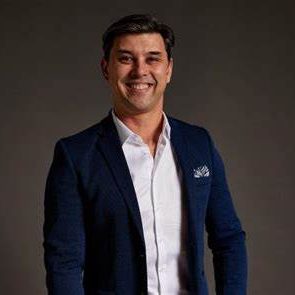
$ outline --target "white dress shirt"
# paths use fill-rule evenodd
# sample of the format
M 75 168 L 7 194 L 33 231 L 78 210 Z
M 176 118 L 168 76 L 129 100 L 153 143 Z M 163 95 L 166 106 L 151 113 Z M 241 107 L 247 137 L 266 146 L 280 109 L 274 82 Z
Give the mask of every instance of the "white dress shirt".
M 182 180 L 181 171 L 177 165 L 176 158 L 171 145 L 170 138 L 170 126 L 167 117 L 163 111 L 163 124 L 162 131 L 159 137 L 154 158 L 151 154 L 148 145 L 144 143 L 141 137 L 130 130 L 112 111 L 113 119 L 117 129 L 136 193 L 141 216 L 146 248 L 148 291 L 148 295 L 173 295 L 188 294 L 188 267 L 185 247 L 187 235 L 186 217 L 183 205 Z

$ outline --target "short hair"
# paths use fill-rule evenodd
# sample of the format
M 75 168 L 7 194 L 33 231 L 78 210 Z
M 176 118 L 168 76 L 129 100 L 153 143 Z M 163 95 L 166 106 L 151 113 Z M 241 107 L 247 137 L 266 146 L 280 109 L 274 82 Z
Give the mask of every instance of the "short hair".
M 104 58 L 108 61 L 110 54 L 115 38 L 122 35 L 127 34 L 157 33 L 161 35 L 164 41 L 166 51 L 169 59 L 172 57 L 172 49 L 175 43 L 175 38 L 173 30 L 167 25 L 159 22 L 156 18 L 151 15 L 147 14 L 134 14 L 123 17 L 114 23 L 110 25 L 104 33 L 102 38 L 103 40 L 103 44 Z

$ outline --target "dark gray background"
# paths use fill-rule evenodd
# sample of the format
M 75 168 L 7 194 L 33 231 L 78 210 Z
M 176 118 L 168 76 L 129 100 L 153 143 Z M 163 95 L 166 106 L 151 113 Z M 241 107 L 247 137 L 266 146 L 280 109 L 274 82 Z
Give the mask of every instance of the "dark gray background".
M 150 12 L 174 28 L 177 40 L 174 56 L 175 65 L 173 79 L 166 96 L 166 112 L 183 120 L 206 127 L 211 133 L 223 157 L 235 204 L 247 234 L 247 242 L 249 258 L 249 294 L 262 295 L 295 294 L 294 189 L 295 163 L 294 159 L 295 103 L 294 69 L 295 61 L 294 30 L 295 26 L 293 1 L 194 1 L 190 2 L 130 1 L 40 1 L 1 1 L 0 7 L 1 53 L 1 96 L 0 210 L 0 294 L 45 294 L 42 240 L 43 208 L 43 196 L 45 181 L 56 140 L 63 136 L 74 133 L 93 124 L 105 116 L 110 107 L 109 93 L 98 66 L 101 55 L 101 34 L 110 23 L 125 14 Z M 213 287 L 211 255 L 208 251 L 206 255 L 207 273 L 212 294 Z

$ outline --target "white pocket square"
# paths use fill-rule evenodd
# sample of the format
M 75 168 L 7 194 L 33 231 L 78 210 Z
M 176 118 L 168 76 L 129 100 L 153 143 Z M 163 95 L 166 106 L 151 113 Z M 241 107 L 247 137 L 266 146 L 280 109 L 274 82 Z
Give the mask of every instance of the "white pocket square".
M 194 174 L 192 175 L 196 178 L 207 177 L 209 177 L 210 173 L 208 168 L 205 164 L 204 166 L 200 166 L 195 169 L 192 170 L 194 170 Z

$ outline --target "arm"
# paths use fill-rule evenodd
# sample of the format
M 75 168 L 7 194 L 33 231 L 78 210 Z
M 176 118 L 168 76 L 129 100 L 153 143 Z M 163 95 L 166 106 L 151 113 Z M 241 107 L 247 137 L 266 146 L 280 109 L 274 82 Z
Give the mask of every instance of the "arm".
M 62 141 L 58 141 L 55 147 L 54 156 L 47 179 L 45 193 L 45 218 L 43 230 L 44 236 L 44 257 L 46 272 L 46 283 L 49 295 L 63 295 L 67 294 L 76 295 L 84 295 L 82 283 L 82 272 L 84 264 L 84 258 L 85 238 L 83 220 L 83 212 L 81 196 L 78 191 L 77 179 L 72 162 Z
M 246 295 L 247 273 L 247 257 L 245 243 L 245 232 L 242 230 L 240 222 L 236 214 L 226 180 L 223 162 L 210 138 L 212 166 L 212 183 L 206 218 L 206 227 L 208 234 L 208 246 L 212 250 L 216 290 L 216 294 L 221 295 Z

